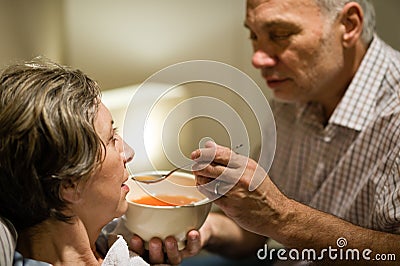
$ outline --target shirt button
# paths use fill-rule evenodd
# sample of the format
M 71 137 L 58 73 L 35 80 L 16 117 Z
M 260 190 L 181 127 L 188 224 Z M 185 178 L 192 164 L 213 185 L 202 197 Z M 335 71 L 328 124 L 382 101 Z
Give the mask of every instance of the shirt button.
M 332 138 L 328 136 L 324 136 L 323 139 L 325 142 L 331 142 Z

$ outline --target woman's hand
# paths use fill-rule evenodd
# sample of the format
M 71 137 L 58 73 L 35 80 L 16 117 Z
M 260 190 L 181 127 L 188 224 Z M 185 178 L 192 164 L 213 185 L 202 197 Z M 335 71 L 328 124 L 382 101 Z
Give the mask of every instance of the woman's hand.
M 154 238 L 150 240 L 149 245 L 149 250 L 145 250 L 143 240 L 139 236 L 135 235 L 132 238 L 130 242 L 130 248 L 152 264 L 161 264 L 165 263 L 173 265 L 177 265 L 181 263 L 184 258 L 193 256 L 199 253 L 203 246 L 204 242 L 204 238 L 202 238 L 201 228 L 200 231 L 192 230 L 187 233 L 187 239 L 185 248 L 181 250 L 178 250 L 177 240 L 173 237 L 168 237 L 163 241 L 158 238 Z M 203 228 L 204 235 L 208 235 L 207 234 Z

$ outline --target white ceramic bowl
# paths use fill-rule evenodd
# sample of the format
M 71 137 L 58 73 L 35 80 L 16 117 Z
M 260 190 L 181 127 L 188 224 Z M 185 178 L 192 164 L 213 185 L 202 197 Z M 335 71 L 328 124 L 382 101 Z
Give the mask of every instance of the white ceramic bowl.
M 126 226 L 129 230 L 142 238 L 145 242 L 145 248 L 148 248 L 148 241 L 154 237 L 158 237 L 163 240 L 169 236 L 174 236 L 178 242 L 178 248 L 181 249 L 185 247 L 186 233 L 193 229 L 199 229 L 204 222 L 211 208 L 211 204 L 205 196 L 196 189 L 194 175 L 181 172 L 176 172 L 164 181 L 152 184 L 145 184 L 134 181 L 130 179 L 125 183 L 129 186 L 130 190 L 126 197 L 128 204 L 128 210 L 123 218 Z M 149 195 L 155 196 L 159 195 L 178 196 L 182 196 L 199 199 L 199 201 L 188 205 L 180 206 L 157 206 L 145 205 L 133 202 L 132 200 L 136 200 Z M 144 172 L 135 174 L 137 176 L 144 176 L 155 172 Z M 158 171 L 157 173 L 165 174 L 169 171 Z

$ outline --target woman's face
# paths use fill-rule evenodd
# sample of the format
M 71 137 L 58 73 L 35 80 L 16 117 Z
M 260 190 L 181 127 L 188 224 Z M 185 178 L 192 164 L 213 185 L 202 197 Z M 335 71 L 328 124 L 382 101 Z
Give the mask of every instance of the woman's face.
M 104 225 L 116 217 L 123 215 L 126 211 L 128 206 L 125 197 L 129 189 L 124 183 L 128 178 L 128 173 L 126 169 L 125 164 L 133 159 L 134 151 L 122 139 L 116 132 L 110 112 L 103 104 L 100 104 L 98 113 L 94 125 L 97 133 L 105 145 L 102 152 L 104 161 L 96 171 L 89 179 L 86 183 L 79 187 L 79 199 L 74 209 L 75 213 L 85 223 L 87 227 L 92 224 L 96 226 Z

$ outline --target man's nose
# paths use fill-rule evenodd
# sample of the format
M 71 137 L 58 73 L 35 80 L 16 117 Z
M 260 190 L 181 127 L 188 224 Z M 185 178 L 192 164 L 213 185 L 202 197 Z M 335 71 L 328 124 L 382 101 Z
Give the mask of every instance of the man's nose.
M 252 63 L 255 68 L 259 69 L 261 68 L 272 67 L 276 65 L 277 61 L 276 57 L 271 54 L 273 53 L 268 53 L 262 49 L 258 49 L 254 51 L 252 58 Z

